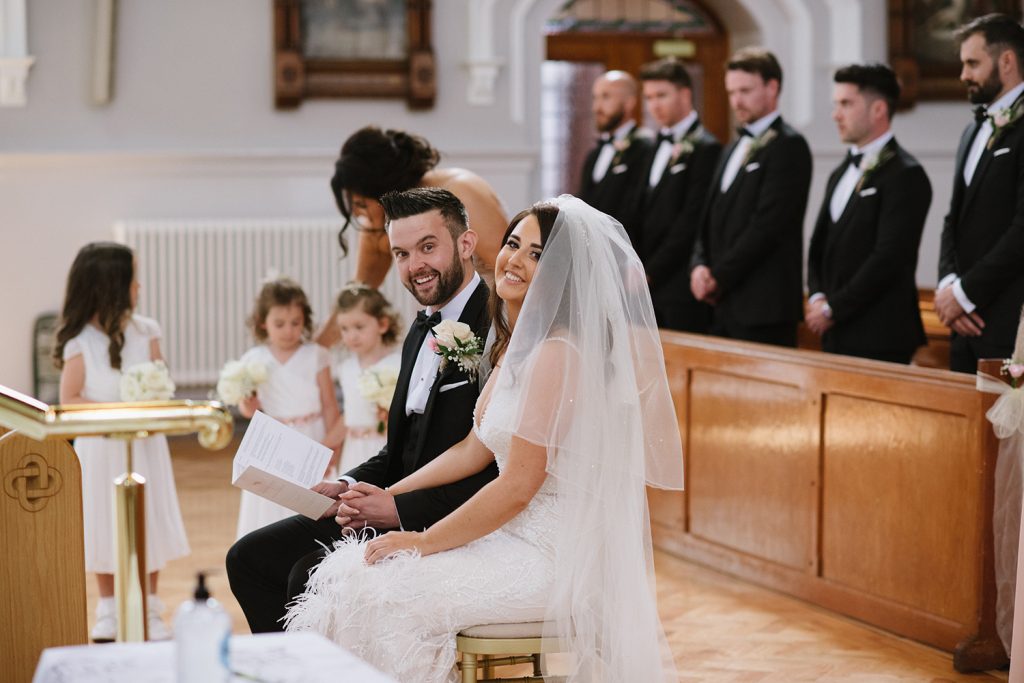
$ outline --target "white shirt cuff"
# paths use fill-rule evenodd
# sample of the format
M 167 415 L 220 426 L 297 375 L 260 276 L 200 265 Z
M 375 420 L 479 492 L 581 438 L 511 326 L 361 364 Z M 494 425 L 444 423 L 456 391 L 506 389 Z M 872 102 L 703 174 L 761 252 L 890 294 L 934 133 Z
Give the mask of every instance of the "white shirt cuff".
M 957 278 L 952 286 L 954 296 L 960 305 L 966 313 L 972 313 L 976 307 L 966 295 L 962 287 L 960 278 Z
M 951 285 L 958 280 L 958 276 L 954 273 L 950 273 L 941 279 L 937 285 L 936 290 L 941 290 Z
M 338 481 L 347 482 L 350 488 L 358 482 L 353 478 L 344 474 L 343 476 L 339 477 Z
M 808 302 L 812 304 L 822 299 L 826 299 L 826 295 L 822 292 L 817 292 L 810 295 Z

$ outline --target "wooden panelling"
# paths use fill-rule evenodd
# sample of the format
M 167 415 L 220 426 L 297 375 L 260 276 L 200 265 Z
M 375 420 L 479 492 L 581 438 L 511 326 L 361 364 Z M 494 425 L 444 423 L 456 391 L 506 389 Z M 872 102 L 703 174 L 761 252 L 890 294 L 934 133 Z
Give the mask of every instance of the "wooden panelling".
M 817 475 L 817 407 L 797 385 L 695 368 L 690 385 L 689 485 L 689 531 L 696 536 L 800 570 L 810 566 L 814 549 L 812 539 L 816 502 L 814 491 Z
M 16 432 L 9 432 L 0 438 L 0 477 L 3 481 L 0 496 L 0 542 L 4 555 L 0 567 L 0 618 L 4 625 L 0 630 L 0 679 L 7 681 L 30 681 L 40 652 L 47 647 L 86 643 L 86 602 L 80 466 L 74 451 L 66 441 L 56 440 L 39 443 Z
M 973 615 L 976 574 L 973 570 L 974 559 L 958 551 L 964 546 L 977 547 L 978 488 L 967 453 L 967 417 L 961 415 L 841 395 L 829 395 L 825 413 L 822 548 L 822 577 L 966 625 Z M 949 590 L 954 584 L 963 590 Z
M 652 493 L 652 529 L 657 547 L 802 598 L 891 631 L 954 652 L 954 662 L 960 671 L 994 668 L 1006 660 L 994 632 L 991 520 L 995 442 L 984 414 L 993 399 L 976 391 L 971 375 L 678 333 L 662 332 L 666 361 L 683 439 L 687 479 L 684 494 Z

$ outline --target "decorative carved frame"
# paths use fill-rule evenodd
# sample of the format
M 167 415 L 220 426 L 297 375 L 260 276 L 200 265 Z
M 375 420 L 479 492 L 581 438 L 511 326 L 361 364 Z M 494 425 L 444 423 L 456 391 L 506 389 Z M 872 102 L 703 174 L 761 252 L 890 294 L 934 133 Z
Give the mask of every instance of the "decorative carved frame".
M 888 0 L 889 59 L 891 65 L 901 80 L 902 86 L 901 106 L 912 107 L 917 101 L 936 100 L 964 100 L 966 96 L 964 86 L 959 82 L 960 65 L 954 50 L 949 62 L 939 62 L 922 58 L 915 45 L 914 28 L 914 8 L 915 0 Z M 981 16 L 990 12 L 1002 12 L 1021 20 L 1021 5 L 1019 0 L 980 0 L 971 3 L 971 17 Z
M 408 47 L 407 58 L 397 60 L 354 60 L 305 58 L 302 49 L 302 0 L 274 0 L 274 70 L 275 106 L 279 109 L 297 108 L 306 98 L 366 97 L 405 98 L 410 109 L 425 109 L 433 106 L 436 90 L 436 71 L 431 39 L 431 0 L 406 0 Z

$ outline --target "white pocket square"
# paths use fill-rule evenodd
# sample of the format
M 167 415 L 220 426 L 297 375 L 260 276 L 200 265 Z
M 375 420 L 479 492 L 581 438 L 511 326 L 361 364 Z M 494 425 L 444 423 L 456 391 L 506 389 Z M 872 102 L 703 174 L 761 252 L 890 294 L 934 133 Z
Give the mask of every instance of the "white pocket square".
M 997 150 L 993 152 L 993 157 L 997 157 L 1007 153 L 1010 151 L 1010 147 L 1006 147 Z
M 613 174 L 620 174 L 626 171 L 628 168 L 626 164 L 620 164 L 615 166 L 611 169 Z
M 753 162 L 748 164 L 747 164 L 745 168 L 746 172 L 751 172 L 760 168 L 760 162 Z
M 469 384 L 469 380 L 463 380 L 463 381 L 452 383 L 445 385 L 439 387 L 438 393 L 443 393 L 450 390 Z
M 673 174 L 676 174 L 686 169 L 686 163 L 680 163 L 670 167 L 669 171 Z
M 865 197 L 873 195 L 877 193 L 877 188 L 871 187 L 863 190 L 859 193 L 861 197 Z

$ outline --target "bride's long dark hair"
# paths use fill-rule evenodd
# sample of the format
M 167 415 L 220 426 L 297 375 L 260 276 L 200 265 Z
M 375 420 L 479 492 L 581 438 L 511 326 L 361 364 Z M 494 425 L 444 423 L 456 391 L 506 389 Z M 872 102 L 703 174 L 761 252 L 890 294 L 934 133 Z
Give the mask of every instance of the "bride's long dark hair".
M 511 333 L 506 314 L 504 301 L 499 297 L 496 285 L 491 291 L 489 299 L 489 306 L 492 318 L 492 325 L 495 331 L 495 339 L 490 352 L 489 360 L 492 366 L 496 364 L 507 349 Z M 560 210 L 552 204 L 541 202 L 521 211 L 512 218 L 502 238 L 501 245 L 505 245 L 512 231 L 522 220 L 531 215 L 536 218 L 540 227 L 541 241 L 541 247 L 547 242 Z

